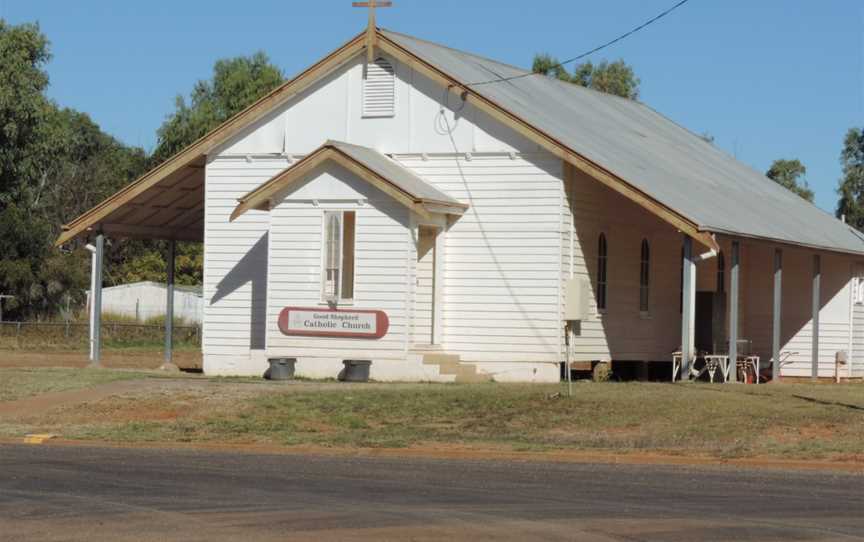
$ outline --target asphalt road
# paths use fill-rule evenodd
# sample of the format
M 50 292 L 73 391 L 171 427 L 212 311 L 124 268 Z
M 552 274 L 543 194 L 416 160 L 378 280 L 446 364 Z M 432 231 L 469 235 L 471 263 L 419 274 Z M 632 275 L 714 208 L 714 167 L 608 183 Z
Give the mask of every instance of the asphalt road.
M 0 446 L 0 540 L 113 540 L 467 540 L 678 540 L 864 540 L 864 476 L 843 474 L 670 467 L 362 458 L 37 446 Z

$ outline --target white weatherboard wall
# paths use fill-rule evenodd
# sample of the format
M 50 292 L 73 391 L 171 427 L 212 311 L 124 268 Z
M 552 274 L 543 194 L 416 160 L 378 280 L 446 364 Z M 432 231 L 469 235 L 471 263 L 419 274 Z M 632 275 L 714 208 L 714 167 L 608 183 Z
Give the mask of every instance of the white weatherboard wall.
M 244 157 L 215 157 L 207 162 L 205 193 L 204 292 L 205 305 L 202 346 L 204 371 L 209 374 L 239 375 L 244 374 L 261 375 L 266 368 L 265 329 L 267 294 L 267 256 L 269 213 L 260 211 L 250 211 L 231 224 L 228 219 L 237 204 L 237 199 L 289 165 L 284 158 L 270 157 L 248 160 Z
M 562 284 L 572 275 L 589 282 L 590 302 L 589 317 L 583 321 L 571 348 L 571 359 L 575 361 L 618 360 L 668 361 L 680 344 L 680 280 L 682 236 L 667 224 L 635 204 L 578 171 L 573 171 L 568 182 L 568 202 L 562 223 L 561 243 L 564 248 L 561 278 Z M 596 302 L 598 238 L 602 232 L 607 239 L 607 307 L 605 312 L 598 311 Z M 642 239 L 647 239 L 651 248 L 649 308 L 647 315 L 639 311 L 639 278 Z M 707 262 L 698 268 L 710 268 L 711 264 Z
M 446 233 L 446 259 L 444 267 L 443 346 L 447 352 L 460 355 L 463 361 L 482 364 L 478 368 L 500 379 L 558 379 L 557 363 L 563 359 L 560 314 L 561 219 L 563 194 L 562 161 L 546 153 L 511 154 L 499 153 L 478 153 L 468 159 L 464 156 L 432 155 L 425 157 L 413 155 L 396 155 L 395 159 L 440 189 L 470 206 L 464 216 L 452 221 Z M 532 361 L 543 365 L 528 368 L 512 364 Z
M 810 377 L 812 368 L 812 252 L 785 247 L 783 252 L 781 352 L 798 352 L 787 359 L 790 363 L 783 367 L 782 376 Z M 754 352 L 766 362 L 771 359 L 772 343 L 773 272 L 774 247 L 769 244 L 746 243 L 742 248 L 743 279 L 742 284 L 745 294 L 742 301 L 742 338 L 751 340 Z M 821 289 L 822 303 L 820 311 L 819 372 L 820 377 L 833 377 L 835 353 L 840 350 L 849 351 L 852 344 L 850 338 L 851 293 L 850 288 L 851 258 L 839 255 L 823 254 L 821 261 L 822 270 Z
M 852 363 L 851 370 L 851 377 L 860 378 L 864 377 L 864 304 L 860 303 L 855 303 L 853 309 L 853 346 L 850 358 Z
M 406 207 L 338 165 L 327 164 L 308 175 L 300 184 L 273 198 L 271 211 L 267 333 L 268 354 L 298 358 L 297 373 L 310 377 L 336 377 L 344 359 L 373 359 L 371 377 L 380 380 L 432 380 L 438 375 L 433 368 L 406 363 L 410 333 L 410 316 L 407 309 L 411 293 L 410 282 L 415 254 L 410 212 Z M 309 337 L 286 336 L 278 328 L 278 317 L 284 307 L 326 308 L 321 295 L 323 216 L 327 210 L 349 210 L 356 211 L 354 300 L 349 304 L 340 304 L 339 308 L 383 310 L 389 316 L 390 326 L 387 335 L 380 339 Z

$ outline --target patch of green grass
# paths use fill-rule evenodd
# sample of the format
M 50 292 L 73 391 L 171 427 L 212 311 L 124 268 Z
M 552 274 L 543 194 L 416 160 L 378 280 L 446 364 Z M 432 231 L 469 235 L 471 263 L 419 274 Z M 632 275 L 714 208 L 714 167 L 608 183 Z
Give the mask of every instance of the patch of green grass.
M 10 401 L 45 393 L 87 388 L 97 385 L 123 380 L 136 379 L 145 377 L 147 373 L 124 371 L 93 369 L 46 368 L 21 369 L 17 368 L 11 369 L 0 368 L 0 401 Z
M 86 424 L 64 426 L 64 437 L 125 441 L 227 442 L 232 443 L 307 444 L 336 447 L 400 447 L 429 444 L 503 448 L 513 450 L 609 450 L 619 452 L 652 452 L 705 455 L 726 458 L 760 455 L 784 458 L 864 457 L 864 385 L 782 385 L 760 386 L 679 385 L 652 383 L 577 384 L 574 396 L 550 398 L 562 389 L 556 385 L 478 384 L 474 385 L 400 384 L 346 385 L 308 382 L 277 387 L 239 386 L 246 380 L 218 379 L 220 389 L 201 399 L 180 398 L 172 407 L 171 396 L 158 399 L 165 408 L 182 413 L 175 417 L 100 422 L 97 411 L 77 411 L 78 419 L 89 419 Z M 126 410 L 139 413 L 134 404 L 124 404 Z M 135 397 L 115 400 L 135 402 Z

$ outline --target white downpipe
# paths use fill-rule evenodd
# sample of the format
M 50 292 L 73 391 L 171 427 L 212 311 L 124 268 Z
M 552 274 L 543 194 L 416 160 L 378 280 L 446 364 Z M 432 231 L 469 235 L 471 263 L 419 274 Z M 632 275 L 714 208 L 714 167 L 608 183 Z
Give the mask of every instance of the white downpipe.
M 91 254 L 91 273 L 90 290 L 88 298 L 89 312 L 89 358 L 91 362 L 94 361 L 95 351 L 95 306 L 94 299 L 96 284 L 96 274 L 97 260 L 96 247 L 88 243 L 85 247 Z

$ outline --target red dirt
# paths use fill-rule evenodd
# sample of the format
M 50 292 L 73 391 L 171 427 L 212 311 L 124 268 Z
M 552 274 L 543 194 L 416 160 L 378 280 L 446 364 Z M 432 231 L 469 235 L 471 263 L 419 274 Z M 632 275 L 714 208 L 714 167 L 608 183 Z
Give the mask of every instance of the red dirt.
M 610 451 L 546 451 L 530 452 L 466 446 L 457 444 L 437 444 L 421 445 L 404 448 L 337 448 L 312 445 L 285 446 L 256 444 L 200 443 L 125 443 L 55 439 L 42 444 L 54 446 L 125 448 L 206 450 L 216 452 L 278 455 L 285 454 L 374 457 L 401 457 L 464 460 L 525 461 L 643 465 L 720 466 L 758 469 L 836 471 L 864 474 L 864 455 L 836 461 L 787 460 L 765 457 L 726 459 L 692 455 L 679 455 L 647 452 L 617 453 Z M 18 441 L 4 440 L 9 443 Z
M 117 394 L 144 389 L 149 383 L 145 380 L 127 380 L 97 385 L 89 388 L 47 393 L 12 401 L 0 402 L 0 417 L 11 416 L 31 415 L 38 414 L 63 406 L 73 405 L 88 402 L 94 402 Z
M 0 368 L 66 367 L 71 368 L 82 368 L 89 365 L 88 352 L 50 351 L 27 351 L 1 350 L 0 355 Z M 108 368 L 141 369 L 155 369 L 160 367 L 164 361 L 164 354 L 160 351 L 105 351 L 102 356 L 102 365 Z M 202 365 L 202 356 L 200 351 L 178 351 L 173 354 L 173 362 L 182 369 L 200 369 Z

